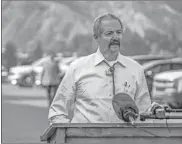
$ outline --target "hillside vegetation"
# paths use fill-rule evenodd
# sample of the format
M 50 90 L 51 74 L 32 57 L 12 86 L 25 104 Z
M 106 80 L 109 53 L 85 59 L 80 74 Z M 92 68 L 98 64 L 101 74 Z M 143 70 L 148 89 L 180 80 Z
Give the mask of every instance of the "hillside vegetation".
M 62 1 L 2 1 L 2 42 L 3 48 L 8 41 L 13 41 L 20 52 L 21 51 L 26 52 L 33 47 L 32 43 L 41 42 L 43 53 L 52 50 L 59 52 L 67 51 L 76 52 L 80 55 L 86 55 L 95 51 L 96 47 L 97 47 L 92 37 L 92 24 L 96 16 L 101 13 L 109 11 L 114 13 L 122 19 L 126 27 L 126 32 L 123 39 L 121 52 L 125 55 L 130 55 L 147 54 L 151 52 L 151 48 L 154 43 L 158 44 L 159 49 L 153 48 L 154 54 L 162 50 L 173 53 L 177 53 L 178 43 L 182 37 L 182 1 L 167 2 L 169 1 L 161 2 L 141 1 Z

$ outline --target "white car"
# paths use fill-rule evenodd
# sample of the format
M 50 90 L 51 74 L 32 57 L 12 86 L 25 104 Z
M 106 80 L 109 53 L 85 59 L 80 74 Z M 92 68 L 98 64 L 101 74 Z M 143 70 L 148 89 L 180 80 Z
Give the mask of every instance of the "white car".
M 37 86 L 41 85 L 41 76 L 43 69 L 43 64 L 50 58 L 48 57 L 44 57 L 34 62 L 30 65 L 24 65 L 13 67 L 10 70 L 10 72 L 8 78 L 9 82 L 14 85 L 25 86 L 31 86 L 35 85 Z M 59 63 L 59 67 L 61 72 L 61 80 L 62 78 L 67 70 L 68 70 L 69 66 L 70 63 L 76 59 L 75 57 L 69 57 L 65 58 L 62 58 L 61 62 L 58 58 Z
M 8 72 L 6 68 L 2 65 L 1 68 L 1 78 L 2 82 L 7 82 Z
M 64 75 L 69 68 L 69 66 L 75 59 L 76 61 L 76 57 L 68 57 L 66 58 L 62 58 L 59 64 L 59 67 L 63 74 L 64 72 Z
M 30 65 L 22 65 L 14 67 L 11 68 L 9 72 L 8 80 L 11 84 L 15 85 L 26 86 L 31 86 L 35 84 L 35 85 L 39 85 L 41 84 L 40 77 L 41 74 L 43 69 L 42 66 L 42 65 L 47 59 L 47 57 L 43 57 L 45 58 L 42 58 L 34 62 Z
M 181 93 L 181 87 L 180 89 L 181 82 L 180 84 L 182 77 L 182 69 L 180 70 L 173 70 L 159 73 L 154 76 L 153 81 L 152 96 L 152 100 L 163 104 L 167 104 L 166 103 L 169 99 L 169 97 L 174 96 L 176 92 L 177 93 Z M 176 85 L 177 83 L 177 87 Z
M 182 77 L 177 78 L 174 82 L 174 87 L 171 89 L 166 89 L 164 93 L 165 97 L 166 95 L 165 100 L 167 105 L 174 109 L 182 109 Z

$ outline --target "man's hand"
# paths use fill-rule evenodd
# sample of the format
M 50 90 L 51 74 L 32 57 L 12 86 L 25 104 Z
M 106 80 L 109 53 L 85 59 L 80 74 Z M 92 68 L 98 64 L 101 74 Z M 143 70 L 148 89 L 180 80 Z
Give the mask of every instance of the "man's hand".
M 68 119 L 64 116 L 60 117 L 62 116 L 55 116 L 49 119 L 50 126 L 51 125 L 55 123 L 70 123 L 70 120 Z
M 150 107 L 149 107 L 147 111 L 152 113 L 154 115 L 159 118 L 164 118 L 165 116 L 165 108 L 161 105 L 157 104 L 159 103 L 153 102 Z

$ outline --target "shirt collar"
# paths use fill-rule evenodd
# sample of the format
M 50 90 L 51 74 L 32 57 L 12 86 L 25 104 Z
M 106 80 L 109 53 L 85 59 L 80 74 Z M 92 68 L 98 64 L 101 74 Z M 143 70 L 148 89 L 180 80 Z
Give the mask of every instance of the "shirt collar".
M 103 61 L 105 61 L 105 59 L 103 55 L 100 51 L 98 47 L 96 54 L 95 52 L 95 59 L 94 66 L 96 66 L 102 62 Z M 123 66 L 126 67 L 126 65 L 125 60 L 126 60 L 123 55 L 122 56 L 119 52 L 119 54 L 116 61 Z

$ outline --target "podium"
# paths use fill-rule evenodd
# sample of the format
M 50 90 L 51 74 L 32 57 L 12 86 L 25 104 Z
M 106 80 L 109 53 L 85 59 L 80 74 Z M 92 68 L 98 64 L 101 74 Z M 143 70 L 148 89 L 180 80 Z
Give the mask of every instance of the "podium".
M 131 125 L 126 123 L 86 123 L 82 124 L 84 123 L 75 124 L 77 123 L 66 124 L 60 123 L 54 124 L 49 127 L 48 128 L 41 137 L 41 141 L 48 142 L 46 143 L 51 143 L 66 144 L 64 143 L 72 144 L 81 143 L 88 144 L 92 143 L 105 144 L 156 144 L 182 144 L 182 119 L 181 122 L 175 123 L 169 123 L 166 125 L 165 121 L 161 122 L 151 123 L 142 122 L 140 123 L 136 123 L 136 128 Z

